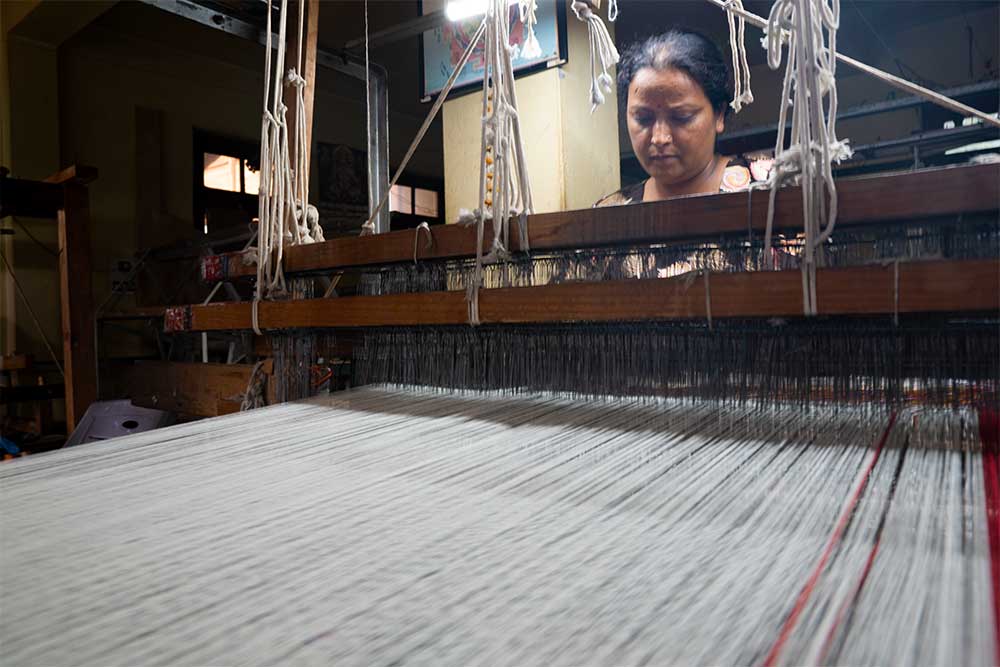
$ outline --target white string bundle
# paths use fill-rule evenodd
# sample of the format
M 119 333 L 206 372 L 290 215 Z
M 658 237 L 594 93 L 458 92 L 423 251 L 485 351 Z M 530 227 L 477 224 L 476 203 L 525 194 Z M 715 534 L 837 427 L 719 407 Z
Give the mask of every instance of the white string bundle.
M 535 32 L 535 26 L 537 22 L 537 4 L 536 0 L 518 0 L 519 9 L 521 22 L 526 34 L 519 53 L 520 57 L 526 59 L 535 59 L 541 57 L 542 53 L 541 47 Z
M 528 251 L 526 216 L 534 211 L 521 133 L 512 64 L 507 0 L 489 0 L 485 22 L 481 144 L 481 166 L 479 196 L 481 207 L 477 222 L 477 240 L 476 273 L 468 295 L 471 323 L 478 324 L 478 289 L 482 282 L 482 264 L 504 260 L 508 254 L 510 215 L 518 216 L 521 248 Z M 488 252 L 484 253 L 485 224 L 492 220 L 493 238 Z
M 802 192 L 805 242 L 802 259 L 804 313 L 811 316 L 817 313 L 815 284 L 818 253 L 833 231 L 837 215 L 837 195 L 832 172 L 832 162 L 847 158 L 852 154 L 846 141 L 837 141 L 835 127 L 837 111 L 836 68 L 836 37 L 840 14 L 839 0 L 777 0 L 772 8 L 767 27 L 768 63 L 773 70 L 781 66 L 783 37 L 788 36 L 788 56 L 782 90 L 774 164 L 771 175 L 771 189 L 764 250 L 770 251 L 776 191 L 784 184 L 794 181 L 801 184 Z M 790 105 L 792 109 L 791 142 L 786 146 L 784 129 Z
M 742 0 L 726 0 L 730 44 L 734 82 L 734 95 L 731 106 L 737 114 L 744 105 L 749 105 L 754 101 L 750 85 L 750 70 L 747 58 L 745 35 L 746 20 L 741 16 L 737 16 L 733 11 L 729 11 L 730 7 L 740 10 L 744 10 Z
M 604 93 L 612 94 L 614 80 L 608 71 L 620 61 L 620 55 L 616 48 L 607 28 L 598 16 L 592 11 L 589 3 L 584 0 L 573 0 L 571 7 L 577 18 L 587 24 L 590 48 L 590 62 L 591 78 L 590 97 L 592 114 L 605 100 Z M 609 20 L 613 20 L 612 13 L 616 19 L 618 12 L 616 3 L 609 6 Z
M 323 241 L 323 234 L 316 209 L 308 204 L 309 192 L 309 147 L 306 128 L 305 93 L 306 81 L 301 75 L 304 65 L 303 41 L 305 22 L 305 2 L 299 2 L 298 49 L 294 66 L 285 71 L 287 32 L 288 0 L 281 0 L 275 60 L 272 68 L 272 0 L 268 0 L 266 30 L 264 107 L 261 136 L 261 157 L 258 202 L 258 221 L 257 277 L 254 311 L 256 315 L 258 302 L 271 292 L 284 292 L 286 288 L 282 267 L 284 245 Z M 286 117 L 287 107 L 283 101 L 285 85 L 293 86 L 296 98 L 294 164 L 291 157 L 293 152 L 289 144 L 289 130 Z M 259 329 L 254 316 L 254 329 L 259 334 Z
M 813 572 L 819 573 L 773 664 L 992 664 L 995 647 L 983 465 L 974 412 L 947 409 L 904 413 L 890 429 L 880 456 L 876 446 L 887 429 L 887 414 L 872 408 L 747 407 L 666 399 L 605 399 L 547 394 L 532 397 L 367 387 L 298 403 L 288 403 L 20 459 L 1 465 L 0 593 L 8 623 L 0 624 L 5 663 L 17 665 L 373 664 L 490 665 L 568 664 L 764 664 Z M 841 538 L 817 571 L 823 553 L 843 516 L 850 516 Z M 855 507 L 848 503 L 865 483 Z

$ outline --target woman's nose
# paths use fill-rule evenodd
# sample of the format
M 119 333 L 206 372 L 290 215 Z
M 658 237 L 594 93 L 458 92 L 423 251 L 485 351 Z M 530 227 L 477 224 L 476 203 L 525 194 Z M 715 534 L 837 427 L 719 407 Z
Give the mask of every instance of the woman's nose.
M 672 143 L 672 133 L 669 124 L 661 122 L 658 122 L 654 124 L 652 136 L 652 144 L 663 145 Z

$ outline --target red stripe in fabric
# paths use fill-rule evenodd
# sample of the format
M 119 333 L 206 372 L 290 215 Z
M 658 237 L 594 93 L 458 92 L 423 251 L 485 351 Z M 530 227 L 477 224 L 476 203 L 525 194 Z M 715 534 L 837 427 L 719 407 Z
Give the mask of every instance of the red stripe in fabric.
M 995 655 L 994 663 L 1000 666 L 1000 414 L 996 409 L 983 407 L 979 411 L 979 420 L 980 436 L 983 447 L 983 464 L 986 506 L 991 562 L 992 586 L 994 607 Z
M 819 658 L 819 664 L 826 664 L 826 657 L 835 637 L 837 630 L 840 626 L 847 611 L 853 603 L 857 600 L 871 570 L 880 546 L 880 538 L 875 541 L 865 565 L 861 576 L 851 596 L 844 600 L 838 612 L 837 616 L 826 637 Z
M 772 667 L 776 664 L 778 658 L 799 617 L 804 609 L 826 564 L 847 528 L 881 454 L 896 420 L 897 414 L 893 412 L 863 475 L 842 514 L 814 570 L 800 592 L 793 608 L 782 627 L 780 633 L 764 661 L 764 667 Z

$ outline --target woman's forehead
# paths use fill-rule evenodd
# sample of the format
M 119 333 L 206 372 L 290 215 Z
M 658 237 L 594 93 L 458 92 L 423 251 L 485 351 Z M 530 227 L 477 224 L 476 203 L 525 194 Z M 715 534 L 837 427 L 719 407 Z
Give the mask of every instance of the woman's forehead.
M 700 86 L 685 71 L 671 67 L 666 69 L 643 68 L 636 72 L 629 86 L 629 100 L 654 105 L 675 105 L 684 103 L 699 104 L 709 104 L 708 100 Z

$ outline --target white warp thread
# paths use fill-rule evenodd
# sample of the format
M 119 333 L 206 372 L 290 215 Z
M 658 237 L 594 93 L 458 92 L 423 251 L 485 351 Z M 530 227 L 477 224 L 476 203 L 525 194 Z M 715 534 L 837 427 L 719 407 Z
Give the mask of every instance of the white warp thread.
M 594 399 L 548 394 L 531 397 L 367 387 L 299 403 L 289 403 L 18 459 L 1 465 L 0 586 L 5 614 L 18 622 L 0 624 L 4 661 L 12 665 L 407 664 L 445 665 L 614 664 L 759 664 L 772 646 L 886 427 L 886 413 L 865 408 L 761 408 L 661 399 Z M 991 664 L 994 654 L 992 596 L 982 455 L 974 412 L 946 409 L 905 412 L 897 421 L 850 523 L 785 644 L 779 664 Z M 854 596 L 877 539 L 879 546 L 860 596 Z

